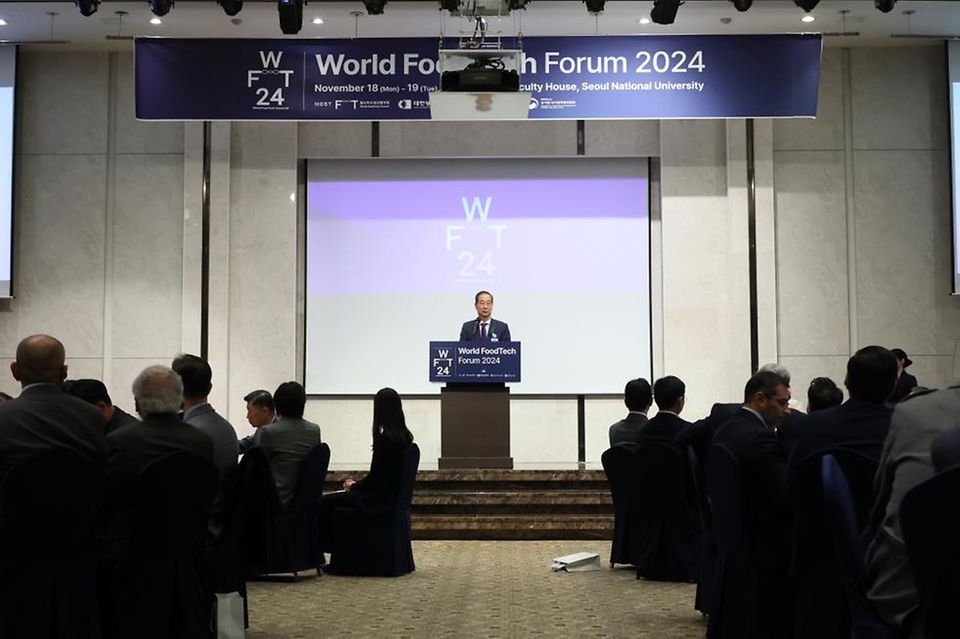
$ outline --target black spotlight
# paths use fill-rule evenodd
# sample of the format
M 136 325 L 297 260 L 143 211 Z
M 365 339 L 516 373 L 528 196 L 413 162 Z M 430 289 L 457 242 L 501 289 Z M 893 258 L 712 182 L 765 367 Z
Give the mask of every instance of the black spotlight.
M 96 13 L 99 7 L 100 0 L 74 0 L 74 4 L 77 6 L 82 16 L 88 17 Z
M 753 0 L 732 0 L 733 3 L 737 11 L 744 12 L 748 11 L 751 8 Z
M 656 24 L 665 25 L 674 24 L 680 5 L 684 3 L 680 0 L 654 0 L 654 5 L 650 13 L 651 20 Z
M 455 12 L 459 11 L 460 0 L 439 0 L 440 11 L 444 11 Z
M 887 13 L 892 11 L 898 0 L 875 0 L 875 7 L 882 12 Z
M 227 16 L 236 16 L 243 8 L 243 0 L 217 0 L 218 3 L 222 8 Z
M 369 15 L 380 15 L 384 13 L 384 10 L 387 0 L 363 0 L 363 3 Z
M 277 0 L 277 4 L 280 26 L 282 33 L 289 35 L 294 35 L 299 33 L 302 27 L 303 13 L 303 0 Z
M 506 8 L 510 11 L 519 10 L 525 10 L 528 0 L 509 0 Z
M 598 14 L 603 12 L 605 7 L 605 0 L 583 0 L 589 13 L 594 14 Z
M 174 4 L 173 0 L 147 0 L 153 14 L 159 17 L 163 17 L 173 8 Z
M 819 0 L 794 0 L 795 4 L 804 11 L 808 13 L 813 11 L 819 2 Z

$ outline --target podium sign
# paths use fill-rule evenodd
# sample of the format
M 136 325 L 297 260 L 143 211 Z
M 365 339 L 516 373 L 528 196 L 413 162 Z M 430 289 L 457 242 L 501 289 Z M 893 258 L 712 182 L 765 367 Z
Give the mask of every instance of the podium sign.
M 474 341 L 468 342 L 445 342 L 431 341 L 429 345 L 430 359 L 430 382 L 472 383 L 508 383 L 521 381 L 521 342 Z

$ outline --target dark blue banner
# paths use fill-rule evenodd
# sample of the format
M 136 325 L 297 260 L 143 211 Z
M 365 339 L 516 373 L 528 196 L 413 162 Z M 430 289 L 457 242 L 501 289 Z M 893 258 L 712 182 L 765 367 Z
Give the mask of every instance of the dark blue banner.
M 473 382 L 478 383 L 501 382 L 521 382 L 520 361 L 520 342 L 475 341 L 469 342 L 441 342 L 431 341 L 429 345 L 430 355 L 430 382 Z
M 821 50 L 820 35 L 754 35 L 732 36 L 695 35 L 691 36 L 568 36 L 523 38 L 519 62 L 522 91 L 530 91 L 530 119 L 591 119 L 750 118 L 811 117 L 816 116 Z M 145 120 L 413 120 L 430 118 L 429 94 L 439 87 L 437 38 L 318 40 L 169 39 L 137 38 L 135 48 L 137 118 Z M 520 48 L 515 42 L 503 42 L 503 49 Z

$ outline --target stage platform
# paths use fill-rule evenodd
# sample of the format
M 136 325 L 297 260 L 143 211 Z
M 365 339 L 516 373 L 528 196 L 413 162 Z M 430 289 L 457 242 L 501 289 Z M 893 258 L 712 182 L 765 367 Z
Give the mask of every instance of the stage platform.
M 460 469 L 456 470 L 426 470 L 418 472 L 412 507 L 412 532 L 415 539 L 555 540 L 570 539 L 611 539 L 613 530 L 613 509 L 605 474 L 602 470 L 539 470 Z M 340 489 L 344 477 L 361 477 L 365 472 L 336 470 L 328 473 L 325 491 Z

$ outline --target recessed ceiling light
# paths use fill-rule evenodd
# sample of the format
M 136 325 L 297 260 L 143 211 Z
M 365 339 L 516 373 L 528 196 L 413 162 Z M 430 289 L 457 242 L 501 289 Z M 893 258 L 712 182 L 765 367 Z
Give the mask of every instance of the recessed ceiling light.
M 154 25 L 160 25 L 162 24 L 162 20 L 158 17 L 154 16 L 156 17 L 151 18 L 149 22 Z
M 0 26 L 5 26 L 8 24 L 4 19 L 0 18 Z
M 807 23 L 814 22 L 816 18 L 814 16 L 810 15 L 804 15 L 801 19 L 802 22 Z
M 638 20 L 638 24 L 645 25 L 650 24 L 651 20 L 647 17 L 643 17 Z
M 324 20 L 320 17 L 315 17 L 311 22 L 315 25 L 322 25 L 324 24 Z

